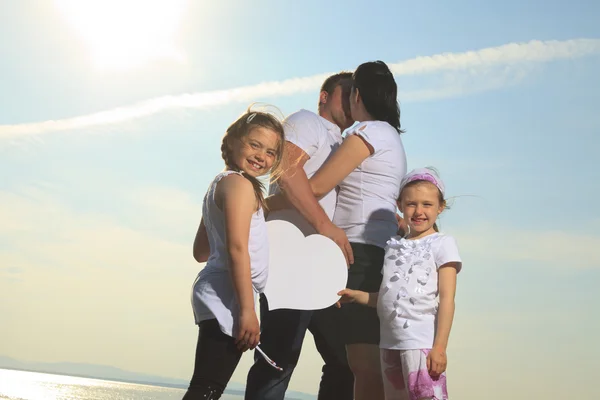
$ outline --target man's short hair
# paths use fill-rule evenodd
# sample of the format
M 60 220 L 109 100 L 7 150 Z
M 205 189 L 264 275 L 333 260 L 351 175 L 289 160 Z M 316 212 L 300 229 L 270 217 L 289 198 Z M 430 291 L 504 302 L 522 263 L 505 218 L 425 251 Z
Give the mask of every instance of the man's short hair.
M 329 95 L 334 91 L 336 87 L 344 81 L 352 79 L 352 72 L 343 71 L 333 75 L 329 76 L 322 84 L 320 92 L 326 91 Z

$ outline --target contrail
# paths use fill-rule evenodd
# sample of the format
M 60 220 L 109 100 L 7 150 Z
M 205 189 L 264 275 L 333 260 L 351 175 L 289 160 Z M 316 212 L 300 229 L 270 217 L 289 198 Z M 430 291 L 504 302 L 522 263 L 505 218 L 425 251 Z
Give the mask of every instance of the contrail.
M 330 73 L 261 83 L 230 89 L 158 97 L 114 109 L 66 119 L 8 125 L 0 125 L 0 137 L 14 137 L 98 126 L 117 123 L 136 119 L 173 109 L 202 109 L 237 102 L 253 102 L 265 97 L 280 97 L 318 90 L 322 82 Z M 575 39 L 563 41 L 532 41 L 525 43 L 510 43 L 504 45 L 459 53 L 446 53 L 430 56 L 420 56 L 409 60 L 388 64 L 395 76 L 430 74 L 451 71 L 465 71 L 472 74 L 494 67 L 503 66 L 513 66 L 548 62 L 556 60 L 577 58 L 600 53 L 600 39 Z M 425 96 L 409 96 L 409 98 L 434 99 L 436 94 L 431 92 Z M 448 97 L 447 92 L 441 91 L 439 97 Z

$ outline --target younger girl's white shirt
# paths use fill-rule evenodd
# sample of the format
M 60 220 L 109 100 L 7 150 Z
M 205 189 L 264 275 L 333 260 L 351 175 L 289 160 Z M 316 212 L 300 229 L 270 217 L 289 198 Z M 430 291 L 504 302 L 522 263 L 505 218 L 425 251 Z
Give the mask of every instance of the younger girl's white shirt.
M 459 270 L 462 265 L 456 241 L 453 237 L 438 232 L 420 239 L 410 240 L 396 236 L 391 238 L 387 243 L 382 273 L 383 277 L 378 299 L 377 310 L 380 322 L 380 348 L 403 350 L 432 348 L 435 336 L 436 318 L 439 301 L 438 278 L 438 269 L 445 264 L 452 262 L 459 262 Z
M 366 121 L 359 124 L 347 133 L 347 138 L 351 135 L 360 135 L 373 149 L 373 153 L 366 159 L 339 184 L 337 203 L 333 223 L 344 230 L 350 242 L 369 244 L 384 248 L 387 240 L 397 232 L 396 207 L 396 201 L 399 195 L 400 183 L 406 173 L 407 165 L 405 150 L 399 133 L 389 123 L 382 121 Z
M 202 213 L 207 232 L 210 249 L 210 254 L 205 266 L 199 273 L 193 285 L 192 294 L 192 304 L 196 325 L 204 320 L 217 318 L 222 332 L 232 337 L 237 327 L 239 312 L 239 306 L 229 271 L 230 267 L 226 244 L 225 220 L 223 212 L 217 206 L 214 199 L 216 187 L 221 179 L 225 176 L 239 172 L 225 171 L 216 176 L 204 197 Z M 264 290 L 268 275 L 269 250 L 266 224 L 262 208 L 252 215 L 248 246 L 250 257 L 250 263 L 252 284 L 255 292 L 260 293 Z M 240 201 L 250 201 L 247 199 L 240 199 Z

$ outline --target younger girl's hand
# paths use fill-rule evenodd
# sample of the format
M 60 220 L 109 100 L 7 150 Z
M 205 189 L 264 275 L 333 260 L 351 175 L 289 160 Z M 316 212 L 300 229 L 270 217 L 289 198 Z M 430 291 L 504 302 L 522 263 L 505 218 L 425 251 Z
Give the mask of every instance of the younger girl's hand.
M 350 303 L 356 303 L 360 304 L 367 305 L 369 300 L 369 294 L 366 292 L 355 290 L 349 289 L 345 289 L 337 293 L 342 298 L 336 303 L 336 307 L 341 308 L 341 304 Z
M 427 357 L 427 366 L 429 373 L 431 377 L 438 377 L 446 370 L 447 364 L 447 358 L 445 350 L 439 348 L 433 347 L 429 353 Z
M 235 343 L 239 350 L 243 352 L 249 349 L 254 349 L 259 344 L 260 338 L 260 327 L 256 313 L 254 310 L 240 311 L 238 334 L 237 332 Z

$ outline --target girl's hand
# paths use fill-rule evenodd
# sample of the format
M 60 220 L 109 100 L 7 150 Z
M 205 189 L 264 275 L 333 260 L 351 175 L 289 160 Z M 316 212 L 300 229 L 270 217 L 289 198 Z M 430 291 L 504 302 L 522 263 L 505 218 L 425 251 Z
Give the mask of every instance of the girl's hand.
M 260 343 L 260 327 L 256 313 L 254 310 L 240 311 L 238 334 L 237 332 L 235 344 L 242 353 L 249 349 L 253 349 Z
M 349 289 L 345 289 L 337 293 L 341 298 L 336 304 L 337 308 L 341 308 L 341 304 L 350 303 L 356 303 L 364 305 L 368 305 L 369 299 L 369 294 L 366 292 L 355 290 Z
M 431 377 L 438 377 L 446 370 L 447 364 L 447 356 L 445 350 L 434 346 L 427 356 L 427 366 L 429 373 Z

